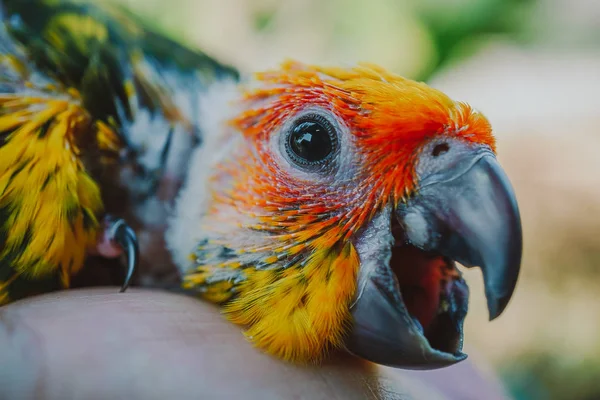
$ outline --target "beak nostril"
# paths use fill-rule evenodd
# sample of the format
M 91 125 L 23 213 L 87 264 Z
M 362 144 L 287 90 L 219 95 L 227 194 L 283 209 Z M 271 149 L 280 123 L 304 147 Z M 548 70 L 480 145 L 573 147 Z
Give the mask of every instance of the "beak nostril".
M 432 151 L 432 156 L 436 157 L 449 151 L 449 144 L 444 142 L 445 143 L 443 143 L 436 145 Z

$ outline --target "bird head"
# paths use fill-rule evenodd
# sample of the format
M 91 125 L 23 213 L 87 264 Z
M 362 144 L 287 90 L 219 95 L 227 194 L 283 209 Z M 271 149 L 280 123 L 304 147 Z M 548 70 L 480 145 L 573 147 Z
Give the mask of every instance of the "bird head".
M 452 364 L 467 357 L 462 352 L 462 324 L 467 313 L 468 289 L 456 264 L 482 267 L 490 318 L 500 315 L 514 291 L 520 266 L 522 242 L 519 213 L 512 187 L 495 158 L 495 140 L 488 120 L 475 110 L 422 83 L 406 79 L 369 64 L 350 68 L 322 68 L 288 61 L 277 70 L 257 74 L 255 80 L 230 92 L 221 87 L 206 97 L 202 110 L 204 143 L 194 156 L 167 235 L 170 248 L 183 273 L 184 286 L 219 304 L 229 320 L 244 326 L 246 336 L 260 349 L 287 360 L 303 362 L 317 361 L 331 349 L 341 347 L 376 363 L 405 368 L 434 368 Z

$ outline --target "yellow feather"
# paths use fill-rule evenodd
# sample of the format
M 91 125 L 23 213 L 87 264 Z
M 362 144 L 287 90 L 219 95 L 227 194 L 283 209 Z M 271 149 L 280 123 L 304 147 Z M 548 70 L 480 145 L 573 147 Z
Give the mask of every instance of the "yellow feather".
M 290 361 L 301 362 L 317 361 L 323 357 L 328 349 L 339 347 L 351 317 L 349 307 L 356 288 L 356 276 L 359 264 L 357 252 L 350 241 L 343 245 L 319 249 L 309 256 L 308 262 L 303 266 L 297 265 L 282 271 L 272 270 L 243 270 L 249 277 L 237 287 L 238 296 L 223 308 L 228 319 L 238 324 L 247 326 L 246 336 L 260 348 L 269 353 Z
M 9 286 L 18 278 L 18 274 L 14 273 L 10 278 L 3 282 L 0 282 L 0 306 L 7 304 L 10 300 L 9 294 L 7 290 L 8 286 Z
M 4 246 L 0 252 L 0 258 L 12 256 L 14 269 L 20 274 L 31 277 L 45 276 L 59 269 L 62 283 L 68 287 L 70 275 L 82 267 L 88 246 L 94 243 L 98 223 L 95 217 L 102 209 L 99 187 L 87 173 L 79 157 L 78 136 L 89 129 L 91 118 L 75 99 L 62 99 L 2 94 L 0 98 L 0 131 L 9 132 L 5 143 L 0 149 L 0 206 L 11 210 L 8 219 L 2 222 L 1 229 L 8 233 Z

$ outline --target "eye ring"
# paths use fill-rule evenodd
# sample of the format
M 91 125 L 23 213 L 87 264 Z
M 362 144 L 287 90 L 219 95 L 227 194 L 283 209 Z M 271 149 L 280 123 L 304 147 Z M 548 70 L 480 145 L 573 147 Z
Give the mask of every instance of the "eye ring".
M 311 113 L 302 116 L 293 122 L 292 126 L 288 130 L 285 136 L 284 140 L 286 152 L 290 160 L 299 167 L 308 168 L 318 167 L 327 164 L 336 153 L 338 148 L 338 137 L 336 129 L 330 121 L 325 117 L 316 113 Z

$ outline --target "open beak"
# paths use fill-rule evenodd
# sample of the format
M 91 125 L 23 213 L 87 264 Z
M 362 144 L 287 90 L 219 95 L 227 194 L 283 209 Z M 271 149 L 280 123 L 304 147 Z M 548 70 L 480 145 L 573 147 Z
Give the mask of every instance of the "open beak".
M 362 255 L 356 299 L 352 307 L 354 322 L 345 344 L 350 352 L 376 363 L 403 368 L 430 369 L 452 364 L 467 358 L 462 351 L 463 322 L 467 313 L 468 288 L 455 264 L 457 262 L 467 267 L 479 266 L 482 270 L 490 319 L 494 319 L 502 313 L 510 299 L 518 278 L 522 252 L 522 233 L 519 211 L 511 184 L 492 153 L 483 150 L 459 155 L 455 164 L 461 166 L 439 174 L 433 179 L 422 181 L 417 194 L 395 210 L 385 210 L 372 223 L 371 230 L 389 229 L 387 239 L 378 241 L 379 245 L 361 238 L 357 246 Z

